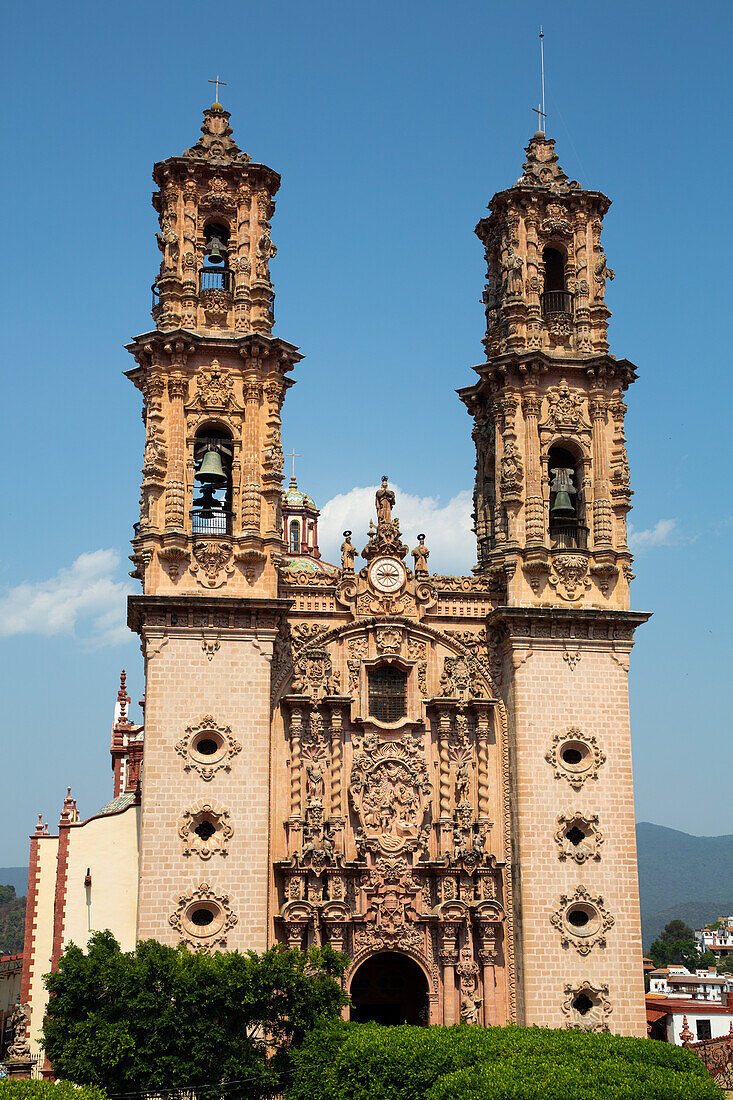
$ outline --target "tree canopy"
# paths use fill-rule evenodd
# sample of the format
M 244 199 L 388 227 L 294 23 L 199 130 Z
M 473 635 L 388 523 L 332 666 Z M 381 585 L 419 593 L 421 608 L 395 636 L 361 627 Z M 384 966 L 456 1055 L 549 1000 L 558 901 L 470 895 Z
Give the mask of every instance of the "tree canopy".
M 17 898 L 14 887 L 9 885 L 0 885 L 0 954 L 13 954 L 22 952 L 24 939 L 26 900 L 25 896 Z
M 657 967 L 665 967 L 671 964 L 681 964 L 694 971 L 699 966 L 715 965 L 713 956 L 712 961 L 708 961 L 708 953 L 702 954 L 699 950 L 695 941 L 693 930 L 682 920 L 675 919 L 668 923 L 649 949 L 649 956 Z
M 110 931 L 91 936 L 86 953 L 72 943 L 64 951 L 57 971 L 44 978 L 51 995 L 43 1027 L 45 1049 L 59 1077 L 81 1084 L 99 1085 L 114 1093 L 246 1080 L 248 1097 L 279 1090 L 287 1079 L 291 1052 L 320 1021 L 337 1018 L 346 999 L 338 981 L 347 960 L 326 947 L 303 953 L 276 947 L 262 954 L 233 952 L 204 955 L 150 941 L 139 942 L 133 952 L 123 952 Z

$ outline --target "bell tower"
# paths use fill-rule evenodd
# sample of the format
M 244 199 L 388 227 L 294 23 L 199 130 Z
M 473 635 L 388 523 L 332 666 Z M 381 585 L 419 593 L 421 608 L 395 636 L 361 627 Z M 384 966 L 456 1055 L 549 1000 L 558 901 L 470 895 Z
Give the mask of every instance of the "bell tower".
M 269 676 L 273 642 L 287 601 L 277 599 L 277 567 L 283 552 L 281 410 L 293 366 L 302 358 L 295 346 L 272 335 L 274 294 L 269 265 L 277 251 L 270 234 L 279 174 L 240 151 L 232 136 L 228 112 L 217 102 L 205 111 L 201 137 L 191 149 L 155 164 L 153 205 L 159 216 L 161 263 L 153 284 L 153 328 L 127 345 L 137 364 L 127 375 L 142 394 L 146 430 L 139 517 L 133 540 L 133 575 L 142 582 L 143 595 L 130 597 L 129 624 L 141 635 L 146 671 L 146 723 L 140 866 L 138 936 L 168 942 L 216 931 L 218 944 L 261 949 L 267 944 Z
M 496 194 L 476 228 L 487 262 L 485 361 L 475 368 L 479 380 L 458 392 L 472 417 L 476 456 L 474 520 L 477 543 L 476 578 L 496 592 L 499 602 L 487 619 L 502 665 L 502 693 L 507 710 L 512 764 L 512 843 L 519 899 L 517 927 L 519 1021 L 645 1034 L 628 697 L 628 670 L 634 630 L 649 617 L 629 611 L 632 562 L 625 528 L 631 493 L 624 432 L 625 392 L 636 377 L 634 365 L 609 353 L 606 286 L 613 277 L 600 238 L 610 199 L 569 179 L 559 165 L 554 141 L 539 130 L 529 141 L 522 173 L 515 185 Z

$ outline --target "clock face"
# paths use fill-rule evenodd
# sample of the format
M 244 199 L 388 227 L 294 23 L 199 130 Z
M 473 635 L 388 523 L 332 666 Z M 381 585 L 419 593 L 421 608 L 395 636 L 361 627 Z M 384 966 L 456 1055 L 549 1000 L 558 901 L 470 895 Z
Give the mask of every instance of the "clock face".
M 376 559 L 371 565 L 369 571 L 369 578 L 374 588 L 386 594 L 394 593 L 400 590 L 406 581 L 406 570 L 400 561 L 390 558 L 382 557 Z

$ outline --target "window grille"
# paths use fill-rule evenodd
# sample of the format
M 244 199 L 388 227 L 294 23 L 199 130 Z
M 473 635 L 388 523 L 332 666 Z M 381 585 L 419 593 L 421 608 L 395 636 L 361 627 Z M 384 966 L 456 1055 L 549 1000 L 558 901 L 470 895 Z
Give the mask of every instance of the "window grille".
M 406 715 L 406 687 L 407 679 L 406 674 L 399 670 L 385 665 L 374 670 L 369 673 L 369 712 L 371 716 L 382 722 L 395 722 Z

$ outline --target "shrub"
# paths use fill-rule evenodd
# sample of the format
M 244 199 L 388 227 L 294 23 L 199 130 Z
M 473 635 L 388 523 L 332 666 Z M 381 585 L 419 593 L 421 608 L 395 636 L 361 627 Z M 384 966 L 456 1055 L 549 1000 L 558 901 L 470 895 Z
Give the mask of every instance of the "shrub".
M 91 1086 L 76 1086 L 68 1082 L 53 1083 L 48 1081 L 28 1080 L 0 1080 L 0 1100 L 106 1100 L 106 1093 L 101 1089 Z
M 288 1100 L 536 1100 L 678 1100 L 719 1100 L 721 1094 L 696 1055 L 675 1046 L 650 1040 L 564 1030 L 513 1027 L 489 1028 L 458 1026 L 450 1028 L 385 1027 L 342 1023 L 313 1032 L 294 1058 L 294 1077 Z

